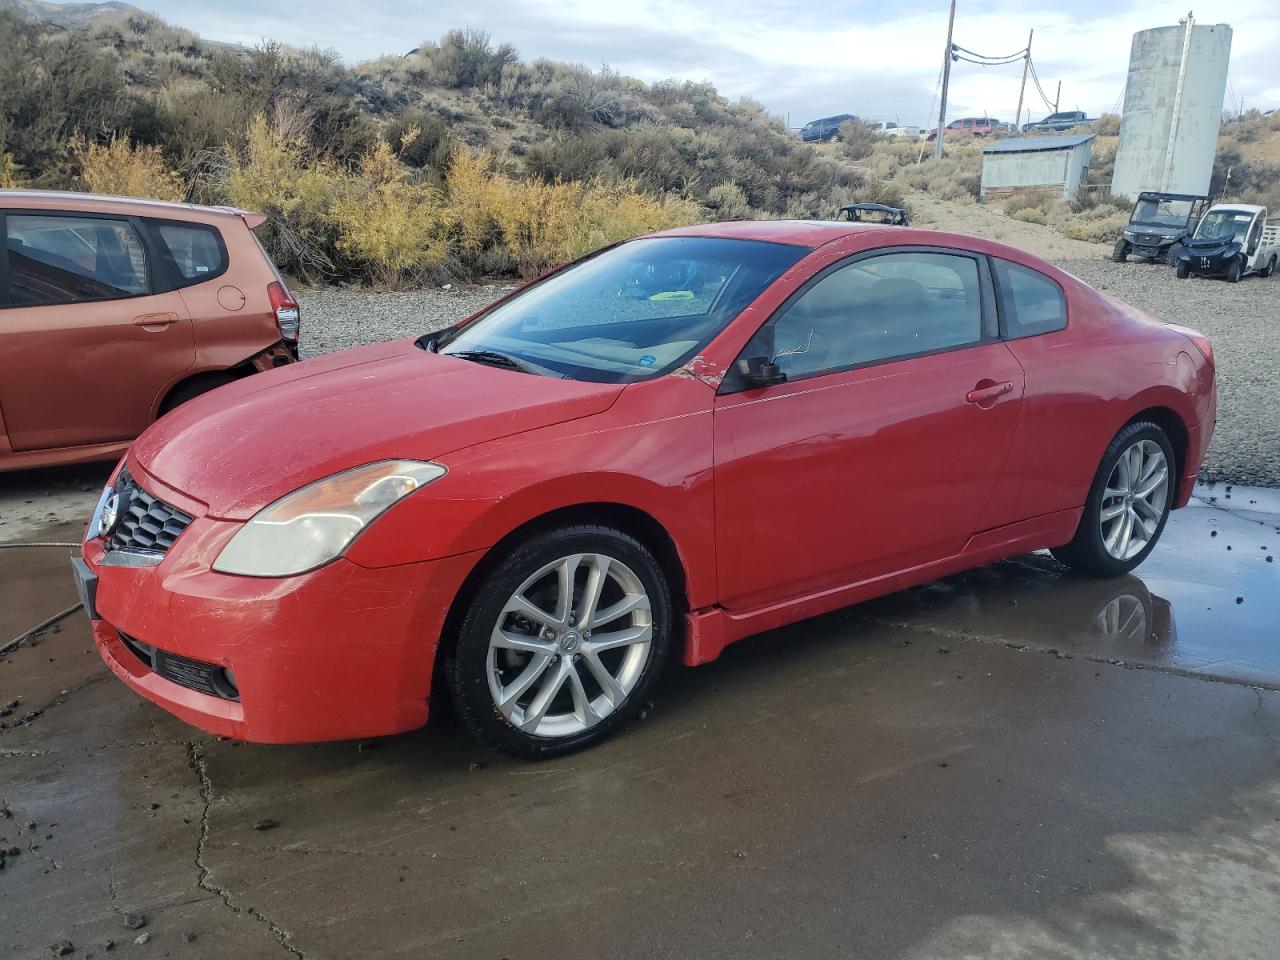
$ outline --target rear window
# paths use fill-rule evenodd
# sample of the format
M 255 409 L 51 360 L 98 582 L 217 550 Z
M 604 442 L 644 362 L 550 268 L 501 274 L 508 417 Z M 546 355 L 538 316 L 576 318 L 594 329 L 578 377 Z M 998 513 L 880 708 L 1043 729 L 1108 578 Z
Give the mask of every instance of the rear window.
M 187 286 L 213 278 L 224 272 L 227 267 L 227 253 L 220 234 L 216 229 L 208 225 L 183 223 L 168 221 L 151 221 L 164 250 L 172 259 L 177 275 L 178 286 Z
M 148 287 L 146 257 L 142 243 L 128 221 L 109 218 L 27 214 L 9 214 L 6 218 L 7 228 L 8 304 L 12 306 L 53 305 L 124 298 L 146 294 Z
M 1064 295 L 1057 283 L 1037 271 L 1002 260 L 993 258 L 996 278 L 1000 293 L 1002 313 L 1006 336 L 1013 338 L 1028 337 L 1064 329 L 1066 325 L 1066 307 Z

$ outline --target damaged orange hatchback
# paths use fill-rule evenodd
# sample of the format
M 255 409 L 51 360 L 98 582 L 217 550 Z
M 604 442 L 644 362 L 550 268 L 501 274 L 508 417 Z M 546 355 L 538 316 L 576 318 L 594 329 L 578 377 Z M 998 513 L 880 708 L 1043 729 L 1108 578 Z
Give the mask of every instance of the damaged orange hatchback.
M 252 373 L 291 363 L 298 358 L 299 307 L 252 231 L 266 220 L 264 216 L 235 209 L 68 193 L 0 190 L 0 240 L 6 253 L 0 260 L 0 471 L 114 458 L 157 417 L 192 397 Z

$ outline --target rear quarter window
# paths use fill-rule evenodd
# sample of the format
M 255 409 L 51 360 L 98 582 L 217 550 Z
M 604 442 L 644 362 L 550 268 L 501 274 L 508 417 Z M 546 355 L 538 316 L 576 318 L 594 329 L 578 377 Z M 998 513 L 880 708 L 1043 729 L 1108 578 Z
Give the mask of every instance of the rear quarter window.
M 228 266 L 228 254 L 220 232 L 210 225 L 158 220 L 151 220 L 150 225 L 161 248 L 161 253 L 169 258 L 175 286 L 184 287 L 203 282 L 223 274 Z
M 1065 296 L 1056 282 L 1037 271 L 993 257 L 994 273 L 999 292 L 1002 321 L 1006 337 L 1018 338 L 1038 335 L 1064 329 L 1067 321 Z

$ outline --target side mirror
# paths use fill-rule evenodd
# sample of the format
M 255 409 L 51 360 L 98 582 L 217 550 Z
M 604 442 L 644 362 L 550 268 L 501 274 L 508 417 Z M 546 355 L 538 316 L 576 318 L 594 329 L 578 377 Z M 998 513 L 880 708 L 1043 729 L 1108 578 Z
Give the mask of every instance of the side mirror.
M 744 386 L 749 389 L 756 389 L 784 383 L 787 379 L 786 375 L 774 360 L 759 356 L 744 358 L 740 362 L 741 380 Z

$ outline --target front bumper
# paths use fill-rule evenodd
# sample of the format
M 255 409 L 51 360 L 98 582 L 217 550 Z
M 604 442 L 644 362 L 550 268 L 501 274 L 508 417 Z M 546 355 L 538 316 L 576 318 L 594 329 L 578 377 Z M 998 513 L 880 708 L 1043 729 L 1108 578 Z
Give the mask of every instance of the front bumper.
M 413 729 L 426 722 L 435 655 L 448 609 L 480 554 L 373 569 L 341 559 L 310 573 L 288 578 L 249 578 L 212 572 L 212 559 L 241 524 L 197 516 L 158 565 L 147 567 L 113 565 L 100 538 L 86 542 L 82 559 L 97 580 L 93 637 L 101 657 L 118 677 L 135 692 L 191 724 L 212 733 L 262 743 L 312 742 L 382 735 Z M 193 689 L 189 677 L 158 670 L 137 653 L 142 646 L 230 673 L 238 690 L 238 700 Z

